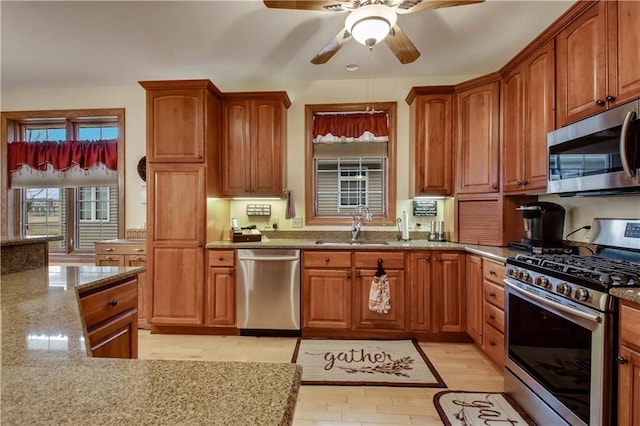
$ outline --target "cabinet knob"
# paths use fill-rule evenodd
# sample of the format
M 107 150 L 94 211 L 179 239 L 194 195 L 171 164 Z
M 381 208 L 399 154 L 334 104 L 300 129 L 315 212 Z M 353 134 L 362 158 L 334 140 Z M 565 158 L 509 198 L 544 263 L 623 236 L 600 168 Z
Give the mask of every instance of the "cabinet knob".
M 198 243 L 198 247 L 200 248 L 204 247 L 204 243 L 200 243 L 202 242 Z
M 493 276 L 496 276 L 497 275 L 495 271 L 489 271 L 489 274 Z
M 108 302 L 108 303 L 111 307 L 115 307 L 118 303 L 117 299 L 113 299 Z
M 528 183 L 528 181 L 527 180 L 523 180 L 522 183 L 522 185 L 527 185 Z
M 495 183 L 494 182 L 491 186 L 491 188 L 495 190 L 496 189 L 498 188 L 498 185 Z
M 490 314 L 489 317 L 491 320 L 495 320 L 495 316 L 494 314 Z
M 420 192 L 424 192 L 425 190 L 424 186 L 423 188 L 422 186 L 420 189 Z
M 627 359 L 619 355 L 616 358 L 618 364 L 622 365 L 627 363 L 628 361 Z
M 326 257 L 328 258 L 325 258 L 325 262 L 327 263 L 330 262 L 330 258 Z
M 202 154 L 198 154 L 197 157 L 198 160 L 202 160 L 203 159 L 203 155 Z
M 497 295 L 493 292 L 489 292 L 489 296 L 493 298 L 497 297 L 495 296 Z
M 109 252 L 113 252 L 115 250 L 112 248 L 105 248 L 105 251 Z
M 613 102 L 617 99 L 613 96 L 609 95 L 605 98 L 607 102 Z
M 605 101 L 601 99 L 597 99 L 599 100 L 596 100 L 596 104 L 597 106 L 601 106 L 601 107 L 605 105 Z
M 231 270 L 228 274 L 229 276 L 233 276 L 234 274 L 233 270 L 232 272 Z
M 361 272 L 359 271 L 356 272 L 356 277 L 359 278 L 361 278 Z
M 520 186 L 522 185 L 522 181 L 518 180 L 517 179 L 516 183 L 519 187 Z
M 346 278 L 351 279 L 351 272 L 352 271 L 348 270 L 346 272 Z
M 442 262 L 444 260 L 440 257 L 436 259 L 438 262 Z
M 105 260 L 109 261 L 114 259 L 110 256 L 106 256 L 105 259 Z
M 430 257 L 428 255 L 425 259 L 426 261 L 430 261 Z
M 496 343 L 493 341 L 491 341 L 489 342 L 490 346 L 496 346 Z
M 136 260 L 141 260 L 144 259 L 140 256 L 135 256 L 131 259 Z
M 218 260 L 218 261 L 222 261 L 225 259 L 223 257 L 219 257 Z

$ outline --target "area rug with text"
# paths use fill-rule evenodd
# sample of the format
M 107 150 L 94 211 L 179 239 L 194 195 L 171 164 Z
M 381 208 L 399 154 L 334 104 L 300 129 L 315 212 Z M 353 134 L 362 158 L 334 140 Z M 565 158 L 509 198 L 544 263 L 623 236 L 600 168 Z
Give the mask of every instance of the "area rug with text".
M 371 386 L 426 387 L 445 388 L 446 385 L 416 341 L 410 340 L 360 340 L 314 339 L 299 338 L 291 361 L 303 366 L 302 385 L 338 385 Z
M 455 391 L 445 391 L 435 394 L 433 401 L 444 425 L 449 426 L 456 425 L 473 426 L 500 425 L 535 426 L 535 424 L 519 406 L 506 393 Z

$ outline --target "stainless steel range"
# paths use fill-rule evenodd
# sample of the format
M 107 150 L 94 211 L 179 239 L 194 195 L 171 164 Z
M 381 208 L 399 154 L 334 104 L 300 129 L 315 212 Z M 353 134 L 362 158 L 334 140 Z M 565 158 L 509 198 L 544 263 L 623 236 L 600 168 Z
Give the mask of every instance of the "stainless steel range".
M 640 219 L 594 219 L 591 230 L 591 242 L 598 245 L 597 252 L 590 256 L 555 254 L 527 254 L 508 259 L 505 279 L 505 389 L 540 425 L 615 425 L 615 412 L 611 409 L 616 385 L 615 351 L 617 306 L 614 298 L 607 293 L 613 286 L 640 286 Z

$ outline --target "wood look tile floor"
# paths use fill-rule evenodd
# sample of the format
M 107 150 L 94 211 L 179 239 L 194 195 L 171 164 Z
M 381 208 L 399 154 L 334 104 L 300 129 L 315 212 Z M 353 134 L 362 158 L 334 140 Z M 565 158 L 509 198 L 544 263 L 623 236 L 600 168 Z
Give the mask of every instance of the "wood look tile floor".
M 432 401 L 435 394 L 446 389 L 361 386 L 301 386 L 294 421 L 295 426 L 318 425 L 442 425 Z M 227 361 L 290 362 L 296 342 L 294 338 L 180 335 L 150 334 L 148 330 L 139 330 L 139 359 L 152 359 Z M 458 390 L 500 392 L 504 390 L 502 372 L 496 367 L 472 344 L 439 343 L 423 343 L 421 347 L 447 385 L 449 390 Z

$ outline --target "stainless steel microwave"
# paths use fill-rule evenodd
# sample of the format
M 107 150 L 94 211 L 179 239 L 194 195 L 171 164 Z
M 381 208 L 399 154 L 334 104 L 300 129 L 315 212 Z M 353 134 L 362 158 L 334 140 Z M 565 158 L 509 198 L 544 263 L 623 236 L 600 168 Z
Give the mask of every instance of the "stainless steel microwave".
M 548 176 L 547 193 L 555 193 L 562 196 L 583 195 L 614 195 L 628 193 L 640 193 L 640 99 L 601 113 L 548 133 L 547 138 L 548 164 Z

